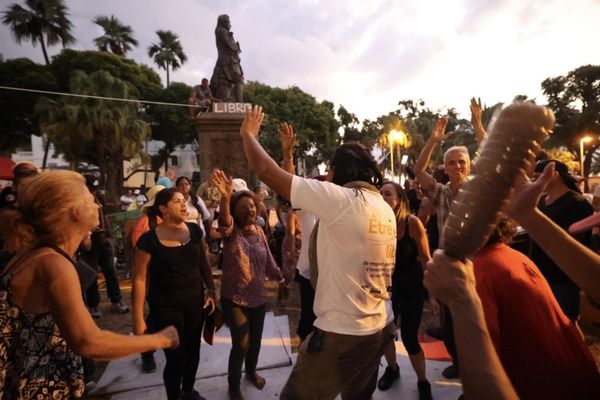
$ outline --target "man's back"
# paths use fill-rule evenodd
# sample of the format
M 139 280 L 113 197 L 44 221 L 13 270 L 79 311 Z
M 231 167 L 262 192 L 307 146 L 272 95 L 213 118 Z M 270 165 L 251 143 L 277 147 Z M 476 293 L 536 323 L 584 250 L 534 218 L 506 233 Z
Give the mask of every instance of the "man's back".
M 388 321 L 384 301 L 389 298 L 388 288 L 391 284 L 391 274 L 395 263 L 396 226 L 394 213 L 377 191 L 361 188 L 346 188 L 327 182 L 322 182 L 294 177 L 292 188 L 292 204 L 316 215 L 319 219 L 317 242 L 317 250 L 319 269 L 314 308 L 316 317 L 315 326 L 326 331 L 350 335 L 368 335 L 383 329 Z
M 533 262 L 521 253 L 502 244 L 497 244 L 486 247 L 478 253 L 474 260 L 474 268 L 478 294 L 481 299 L 488 328 L 492 339 L 505 369 L 520 397 L 525 398 L 599 398 L 600 394 L 600 376 L 594 362 L 576 326 L 565 316 L 553 295 L 547 282 Z

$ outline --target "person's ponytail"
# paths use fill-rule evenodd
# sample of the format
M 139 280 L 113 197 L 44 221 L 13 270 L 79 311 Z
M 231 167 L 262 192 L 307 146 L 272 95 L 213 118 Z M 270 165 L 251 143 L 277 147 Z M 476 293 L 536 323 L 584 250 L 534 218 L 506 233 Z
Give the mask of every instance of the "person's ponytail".
M 33 227 L 27 222 L 23 213 L 19 208 L 11 208 L 0 211 L 0 225 L 2 228 L 0 231 L 0 236 L 4 242 L 5 249 L 12 253 L 15 253 L 20 250 L 33 244 L 36 239 Z

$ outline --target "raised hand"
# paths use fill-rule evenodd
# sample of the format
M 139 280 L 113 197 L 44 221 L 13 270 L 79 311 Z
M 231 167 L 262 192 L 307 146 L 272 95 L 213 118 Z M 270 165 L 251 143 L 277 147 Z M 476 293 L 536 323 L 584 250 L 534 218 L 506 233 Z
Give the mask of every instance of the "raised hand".
M 442 141 L 448 138 L 453 132 L 444 132 L 447 126 L 448 120 L 448 116 L 441 116 L 436 122 L 433 129 L 431 134 L 430 139 L 436 142 Z
M 555 170 L 555 163 L 548 163 L 544 169 L 543 173 L 533 182 L 528 179 L 524 171 L 521 171 L 517 178 L 512 199 L 509 207 L 506 214 L 519 222 L 519 218 L 531 212 L 536 208 L 542 193 L 551 180 L 559 174 Z
M 473 96 L 470 101 L 471 123 L 472 121 L 473 126 L 477 126 L 482 124 L 482 112 L 483 112 L 480 98 L 475 99 Z
M 278 130 L 279 138 L 284 152 L 292 149 L 295 143 L 296 135 L 291 124 L 285 122 L 280 125 Z
M 250 109 L 245 111 L 244 119 L 240 128 L 240 134 L 242 138 L 247 137 L 251 137 L 253 138 L 257 136 L 259 132 L 264 118 L 264 114 L 262 111 L 262 107 L 255 105 Z
M 225 195 L 230 196 L 233 191 L 233 181 L 232 177 L 227 177 L 223 171 L 216 168 L 212 173 L 210 179 L 211 183 L 217 188 L 221 195 Z

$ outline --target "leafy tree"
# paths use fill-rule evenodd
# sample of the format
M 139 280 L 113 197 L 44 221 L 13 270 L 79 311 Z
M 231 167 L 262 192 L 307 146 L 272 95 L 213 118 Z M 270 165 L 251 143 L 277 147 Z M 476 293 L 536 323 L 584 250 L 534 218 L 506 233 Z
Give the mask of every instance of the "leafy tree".
M 564 146 L 577 157 L 579 156 L 580 139 L 586 135 L 596 139 L 584 146 L 584 171 L 589 171 L 595 153 L 600 147 L 600 65 L 586 65 L 577 68 L 566 75 L 546 79 L 542 83 L 542 89 L 548 100 L 548 106 L 554 111 L 556 119 L 556 128 L 545 145 L 548 148 L 560 146 Z
M 133 37 L 133 31 L 131 27 L 123 24 L 115 17 L 112 14 L 110 17 L 106 16 L 99 16 L 94 19 L 93 22 L 103 28 L 104 32 L 102 36 L 95 38 L 94 42 L 100 51 L 108 51 L 109 48 L 112 53 L 123 57 L 127 51 L 131 50 L 132 46 L 137 46 L 138 44 L 137 40 Z
M 15 40 L 19 45 L 24 39 L 31 40 L 34 47 L 38 42 L 41 46 L 46 64 L 51 64 L 46 49 L 46 45 L 52 46 L 61 42 L 63 47 L 75 42 L 75 38 L 71 35 L 71 29 L 72 25 L 68 18 L 67 8 L 63 0 L 25 0 L 25 8 L 18 4 L 13 4 L 4 12 L 3 23 L 9 25 L 11 31 Z
M 184 52 L 177 35 L 171 31 L 158 30 L 156 33 L 159 38 L 159 43 L 151 45 L 148 50 L 148 54 L 159 67 L 166 70 L 166 86 L 170 86 L 169 69 L 176 70 L 187 61 L 187 57 Z
M 249 82 L 244 89 L 244 97 L 246 101 L 262 106 L 266 114 L 264 125 L 259 139 L 269 154 L 276 160 L 281 158 L 281 149 L 277 129 L 282 122 L 291 122 L 297 134 L 296 160 L 300 157 L 305 158 L 308 171 L 314 167 L 329 160 L 340 143 L 339 124 L 335 117 L 334 104 L 328 101 L 317 102 L 315 98 L 295 86 L 285 89 L 273 87 L 257 82 Z
M 406 135 L 407 142 L 403 153 L 407 155 L 409 164 L 415 161 L 429 136 L 436 121 L 443 113 L 426 107 L 423 100 L 409 100 L 400 100 L 396 110 L 380 116 L 373 120 L 363 120 L 361 136 L 368 138 L 373 138 L 373 143 L 384 149 L 389 149 L 388 133 L 393 129 L 403 131 Z M 432 165 L 436 165 L 442 162 L 443 151 L 447 148 L 454 145 L 465 145 L 474 153 L 477 147 L 470 122 L 463 119 L 459 119 L 455 110 L 451 108 L 444 113 L 449 117 L 448 129 L 454 131 L 453 135 L 441 146 L 436 149 L 432 157 Z M 385 163 L 389 165 L 389 158 Z
M 123 182 L 123 160 L 141 153 L 144 141 L 149 133 L 149 125 L 138 116 L 138 103 L 98 99 L 66 97 L 58 100 L 43 98 L 36 107 L 44 128 L 68 161 L 75 162 L 86 161 L 99 166 L 102 180 L 105 184 L 108 202 L 116 202 Z M 99 71 L 89 74 L 78 70 L 72 76 L 70 87 L 73 92 L 85 95 L 135 99 L 138 93 L 134 86 L 127 82 L 113 76 L 106 71 Z
M 572 152 L 569 151 L 564 148 L 552 148 L 544 151 L 546 154 L 548 159 L 558 160 L 566 165 L 570 171 L 577 171 L 580 167 L 579 163 Z
M 75 71 L 82 71 L 89 74 L 102 70 L 107 72 L 114 77 L 132 84 L 136 89 L 142 99 L 150 99 L 158 95 L 162 88 L 162 84 L 159 76 L 153 69 L 145 65 L 141 65 L 132 60 L 121 57 L 107 52 L 93 51 L 78 51 L 66 49 L 52 59 L 52 69 L 57 78 L 59 89 L 63 91 L 69 91 L 70 88 L 71 76 Z
M 152 139 L 165 142 L 165 147 L 160 153 L 161 163 L 165 164 L 165 172 L 168 168 L 169 155 L 175 150 L 176 146 L 191 143 L 195 140 L 195 133 L 189 121 L 188 111 L 187 107 L 180 107 L 160 105 L 148 105 L 146 111 L 152 131 Z M 164 89 L 155 97 L 152 100 L 160 102 L 175 103 L 182 103 L 182 100 L 187 98 L 191 90 L 191 87 L 183 83 L 174 82 L 168 87 Z
M 30 145 L 30 134 L 40 136 L 39 123 L 33 112 L 35 103 L 40 95 L 35 93 L 3 91 L 0 97 L 0 142 L 0 154 L 10 154 L 19 148 Z M 0 85 L 14 87 L 43 90 L 56 90 L 56 80 L 49 67 L 42 64 L 37 64 L 26 58 L 20 58 L 5 61 L 0 63 Z
M 15 3 L 10 6 L 4 13 L 3 22 L 8 25 L 14 38 L 19 45 L 24 38 L 30 40 L 35 47 L 37 43 L 40 43 L 45 61 L 47 66 L 50 62 L 45 45 L 52 46 L 62 42 L 63 47 L 75 42 L 75 38 L 71 34 L 71 29 L 72 25 L 68 18 L 67 8 L 63 0 L 25 0 L 25 4 L 27 8 Z M 42 169 L 45 169 L 50 142 L 46 137 Z

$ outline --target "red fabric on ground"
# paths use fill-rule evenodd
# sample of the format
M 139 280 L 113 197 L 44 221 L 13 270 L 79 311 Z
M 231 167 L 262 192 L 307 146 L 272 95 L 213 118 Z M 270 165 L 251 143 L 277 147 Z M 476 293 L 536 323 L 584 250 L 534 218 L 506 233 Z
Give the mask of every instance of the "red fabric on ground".
M 443 361 L 451 361 L 451 358 L 444 345 L 443 341 L 433 338 L 428 335 L 424 333 L 420 332 L 418 335 L 418 339 L 426 359 L 430 360 Z

